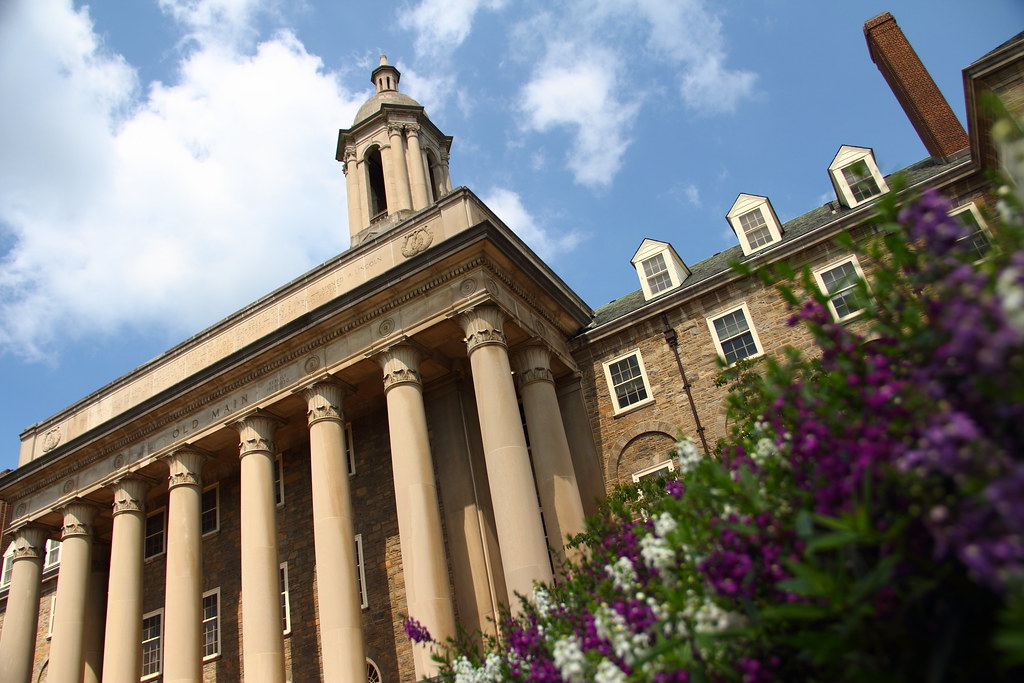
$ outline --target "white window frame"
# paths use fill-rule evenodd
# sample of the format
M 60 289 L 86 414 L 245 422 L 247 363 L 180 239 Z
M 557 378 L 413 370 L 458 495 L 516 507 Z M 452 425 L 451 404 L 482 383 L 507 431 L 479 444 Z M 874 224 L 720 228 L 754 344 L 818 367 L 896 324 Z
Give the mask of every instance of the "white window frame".
M 366 658 L 367 672 L 367 683 L 380 683 L 384 680 L 381 675 L 379 667 L 370 658 Z
M 354 539 L 355 543 L 355 547 L 357 571 L 357 578 L 359 582 L 360 605 L 362 609 L 368 609 L 368 593 L 365 576 L 363 546 L 361 534 L 356 534 Z
M 142 643 L 143 659 L 144 666 L 144 659 L 145 643 L 148 642 L 156 641 L 159 652 L 158 666 L 157 671 L 142 675 L 141 680 L 143 681 L 158 678 L 162 673 L 162 668 L 164 652 L 164 609 L 161 608 L 143 615 L 143 624 L 148 619 L 159 617 L 159 633 L 156 638 L 146 641 L 144 634 Z
M 662 471 L 669 472 L 675 472 L 675 466 L 674 459 L 670 459 L 666 460 L 637 471 L 632 474 L 632 481 L 637 484 L 644 479 Z
M 149 561 L 166 554 L 167 540 L 167 511 L 166 507 L 162 507 L 149 512 L 146 516 L 145 520 L 143 546 L 144 546 L 144 560 Z M 161 544 L 161 551 L 151 554 L 146 554 L 148 541 L 150 537 L 148 533 L 149 520 L 158 515 L 162 515 Z
M 854 283 L 836 292 L 829 292 L 824 281 L 824 274 L 848 263 L 852 264 L 858 278 L 864 280 L 864 274 L 858 260 L 855 255 L 849 255 L 812 271 L 815 280 L 822 293 L 828 298 L 828 307 L 833 319 L 838 322 L 843 322 L 854 319 L 863 313 L 863 307 L 840 317 L 832 299 L 842 293 L 853 290 L 857 285 Z
M 351 422 L 345 422 L 344 429 L 346 444 L 346 454 L 348 465 L 348 473 L 350 477 L 354 476 L 356 473 L 355 458 L 355 451 L 353 437 L 353 430 Z
M 736 235 L 745 256 L 769 248 L 782 240 L 782 227 L 767 197 L 741 193 L 735 201 L 726 216 L 731 228 Z M 743 225 L 743 218 L 749 215 L 758 210 L 771 239 L 763 245 L 752 246 Z
M 744 359 L 753 359 L 764 355 L 763 347 L 761 343 L 746 302 L 718 312 L 706 318 L 707 324 L 716 348 L 719 357 L 731 366 L 740 360 L 728 361 L 720 338 L 715 325 L 715 321 L 733 313 L 742 310 L 756 350 L 755 353 L 744 357 Z
M 16 543 L 12 541 L 3 556 L 2 565 L 0 568 L 0 590 L 5 590 L 9 588 L 12 579 L 13 569 L 14 554 Z
M 829 167 L 829 172 L 840 203 L 849 208 L 853 208 L 871 201 L 889 192 L 889 188 L 878 167 L 871 149 L 846 145 L 842 145 Z M 844 172 L 852 166 L 863 163 L 878 188 L 878 193 L 863 199 L 856 198 Z
M 213 515 L 215 520 L 213 528 L 203 532 L 201 536 L 206 537 L 216 534 L 219 530 L 220 501 L 219 482 L 213 484 L 204 488 L 202 492 L 201 503 L 201 526 L 207 511 L 203 506 L 203 500 L 208 492 L 213 491 L 214 498 Z
M 603 363 L 604 374 L 612 402 L 614 415 L 623 414 L 653 403 L 654 397 L 641 353 L 639 349 L 634 349 L 626 353 Z M 631 357 L 636 357 L 643 387 L 647 394 L 646 398 L 624 406 L 620 405 L 612 375 L 612 366 L 626 360 Z
M 282 611 L 282 616 L 283 635 L 290 635 L 291 631 L 290 598 L 290 592 L 288 568 L 288 564 L 286 560 L 279 565 L 279 584 L 281 599 L 280 603 Z
M 277 508 L 283 508 L 285 504 L 284 466 L 283 461 L 283 454 L 278 453 L 275 457 L 275 502 Z
M 60 566 L 61 548 L 61 542 L 54 539 L 47 539 L 45 546 L 45 551 L 43 571 L 46 572 Z
M 982 217 L 979 209 L 974 201 L 970 201 L 949 211 L 948 216 L 955 217 L 964 213 L 971 213 L 979 228 L 977 233 L 971 233 L 961 238 L 957 241 L 964 241 L 972 238 L 975 234 L 980 233 L 986 242 L 987 246 L 991 249 L 992 239 L 987 224 Z
M 221 610 L 220 587 L 216 587 L 203 593 L 203 612 L 201 626 L 202 647 L 205 649 L 206 643 L 206 626 L 208 622 L 214 622 L 216 631 L 216 639 L 215 652 L 203 655 L 203 662 L 214 660 L 221 655 L 221 637 L 222 627 Z M 205 602 L 207 598 L 212 596 L 216 596 L 216 614 L 212 619 L 206 617 L 205 610 Z
M 48 640 L 52 640 L 55 610 L 57 602 L 57 594 L 55 590 L 50 596 L 50 609 L 48 619 L 46 639 Z
M 643 240 L 640 246 L 634 254 L 631 261 L 638 275 L 645 300 L 661 296 L 670 291 L 679 288 L 691 273 L 669 243 L 648 239 Z M 644 264 L 660 256 L 666 269 L 651 276 L 647 275 Z M 651 287 L 651 278 L 664 273 L 670 280 L 670 285 L 655 292 Z

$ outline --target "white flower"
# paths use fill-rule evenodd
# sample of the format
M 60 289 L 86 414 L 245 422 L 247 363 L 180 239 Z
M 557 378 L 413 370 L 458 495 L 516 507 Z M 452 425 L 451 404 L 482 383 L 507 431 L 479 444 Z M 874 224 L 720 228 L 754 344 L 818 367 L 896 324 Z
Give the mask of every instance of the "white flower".
M 774 441 L 767 437 L 762 437 L 757 443 L 754 452 L 750 455 L 754 461 L 759 464 L 771 456 L 777 455 L 779 451 Z
M 693 470 L 701 461 L 701 457 L 693 441 L 687 437 L 677 442 L 675 449 L 675 460 L 677 468 L 681 474 L 686 474 Z
M 595 683 L 625 683 L 627 679 L 623 671 L 619 667 L 609 660 L 605 659 L 598 666 L 596 674 L 594 679 Z
M 671 571 L 676 565 L 676 556 L 675 552 L 665 539 L 654 535 L 644 536 L 640 541 L 641 549 L 641 557 L 649 568 L 658 570 L 664 583 L 670 587 L 674 586 L 677 579 Z
M 615 563 L 605 566 L 605 571 L 612 580 L 617 590 L 628 592 L 634 588 L 638 579 L 635 569 L 631 561 L 628 557 L 620 557 Z
M 1024 286 L 1020 283 L 1024 282 L 1024 274 L 1017 268 L 1008 268 L 999 275 L 996 285 L 996 292 L 1010 326 L 1019 334 L 1024 334 Z
M 678 525 L 675 519 L 667 512 L 662 512 L 654 521 L 654 527 L 656 536 L 664 537 L 676 529 Z
M 541 586 L 535 586 L 533 596 L 533 601 L 536 607 L 538 614 L 541 618 L 545 618 L 549 615 L 551 607 L 551 603 L 548 592 Z
M 584 679 L 585 658 L 576 637 L 562 637 L 555 642 L 553 650 L 553 659 L 561 674 L 563 679 L 571 683 L 583 683 Z

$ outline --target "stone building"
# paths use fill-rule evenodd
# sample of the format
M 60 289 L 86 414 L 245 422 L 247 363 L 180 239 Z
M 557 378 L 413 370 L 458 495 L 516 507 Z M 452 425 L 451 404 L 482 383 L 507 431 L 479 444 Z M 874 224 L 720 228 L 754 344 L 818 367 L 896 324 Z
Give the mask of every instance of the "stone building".
M 432 674 L 429 652 L 410 643 L 401 632 L 403 615 L 413 615 L 438 637 L 454 634 L 455 624 L 488 630 L 499 605 L 555 574 L 564 553 L 559 540 L 576 531 L 610 487 L 670 468 L 667 450 L 680 430 L 712 442 L 727 429 L 715 378 L 720 364 L 808 342 L 785 324 L 784 304 L 771 289 L 728 268 L 734 259 L 754 265 L 782 260 L 812 269 L 838 318 L 856 324 L 857 312 L 846 297 L 851 276 L 871 267 L 833 245 L 840 231 L 869 235 L 875 200 L 889 189 L 870 148 L 842 145 L 828 168 L 837 199 L 783 224 L 766 196 L 740 194 L 726 218 L 737 235 L 738 246 L 689 266 L 670 244 L 644 239 L 633 257 L 641 289 L 593 311 L 468 189 L 451 185 L 448 166 L 451 141 L 399 87 L 400 72 L 383 59 L 372 75 L 376 90 L 338 140 L 337 157 L 345 169 L 351 242 L 348 250 L 23 433 L 19 467 L 0 478 L 0 498 L 10 506 L 0 590 L 0 681 L 409 681 Z M 899 97 L 932 156 L 902 171 L 910 187 L 937 186 L 954 199 L 980 251 L 986 248 L 986 167 L 993 160 L 976 94 L 992 89 L 1024 110 L 1024 33 L 965 69 L 969 136 L 940 95 L 888 13 L 865 25 L 870 53 Z

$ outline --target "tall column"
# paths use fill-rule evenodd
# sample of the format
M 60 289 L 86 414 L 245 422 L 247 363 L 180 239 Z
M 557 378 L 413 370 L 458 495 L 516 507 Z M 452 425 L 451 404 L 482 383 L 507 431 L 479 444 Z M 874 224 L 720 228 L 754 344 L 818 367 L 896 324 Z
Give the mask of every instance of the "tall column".
M 559 568 L 566 557 L 564 548 L 567 535 L 574 535 L 585 531 L 585 517 L 573 466 L 572 457 L 561 415 L 550 365 L 551 352 L 543 345 L 529 345 L 516 354 L 515 361 L 527 426 L 531 441 L 533 465 L 541 502 L 548 543 L 556 552 L 559 560 L 556 564 Z M 578 552 L 570 556 L 576 560 Z
M 409 616 L 421 622 L 436 640 L 441 641 L 456 634 L 453 608 L 451 599 L 433 464 L 429 444 L 419 368 L 420 352 L 412 345 L 398 344 L 382 352 L 377 358 L 382 366 L 388 413 L 389 431 L 400 542 Z M 414 644 L 417 680 L 437 675 L 437 665 L 431 659 L 431 650 Z
M 274 433 L 283 420 L 260 409 L 234 424 L 240 435 L 241 485 L 241 560 L 243 666 L 246 683 L 285 683 L 284 653 L 279 584 L 279 565 L 276 542 L 276 507 L 274 491 L 275 454 Z
M 446 151 L 441 153 L 441 158 L 442 176 L 443 174 L 441 193 L 446 194 L 451 192 L 452 187 L 449 169 L 449 161 L 450 157 L 449 153 Z
M 418 136 L 420 129 L 419 124 L 406 124 L 405 128 L 408 138 L 407 160 L 410 171 L 410 180 L 413 208 L 415 210 L 420 210 L 428 205 L 428 200 L 424 170 L 423 157 Z
M 104 654 L 104 637 L 107 593 L 109 577 L 109 545 L 96 540 L 92 552 L 92 565 L 87 592 L 83 650 L 84 654 L 84 667 L 82 683 L 100 683 L 101 679 Z
M 391 168 L 393 176 L 391 186 L 394 191 L 394 204 L 391 197 L 388 197 L 389 216 L 401 211 L 410 209 L 410 199 L 409 176 L 406 161 L 403 138 L 403 128 L 401 124 L 388 124 L 388 133 L 390 141 Z
M 501 328 L 506 317 L 498 307 L 489 305 L 475 307 L 462 315 L 460 320 L 464 329 L 473 378 L 486 464 L 504 573 L 508 590 L 528 597 L 532 595 L 533 581 L 551 582 L 552 574 L 540 511 L 524 433 L 522 428 L 505 338 Z M 509 596 L 514 611 L 518 609 L 518 602 Z
M 165 632 L 165 652 L 171 656 L 164 656 L 163 680 L 169 683 L 199 683 L 202 679 L 202 541 L 201 521 L 202 501 L 201 467 L 207 455 L 190 447 L 183 447 L 164 457 L 169 469 L 168 490 L 166 570 L 166 584 L 164 614 Z
M 0 633 L 0 681 L 15 683 L 29 683 L 32 674 L 38 617 L 40 586 L 46 539 L 49 535 L 47 529 L 38 526 L 26 525 L 14 530 L 15 546 L 11 581 L 8 594 L 2 633 Z
M 145 497 L 151 482 L 137 477 L 126 477 L 114 482 L 113 523 L 103 666 L 103 681 L 124 681 L 137 680 L 141 674 L 141 636 L 145 524 Z
M 92 523 L 97 511 L 96 507 L 83 501 L 74 501 L 65 506 L 62 533 L 61 561 L 58 577 L 56 606 L 53 621 L 50 661 L 48 668 L 48 680 L 64 683 L 82 681 L 84 668 L 84 635 L 87 595 L 91 570 L 93 534 Z
M 310 434 L 311 481 L 313 505 L 313 524 L 318 594 L 318 610 L 323 672 L 324 681 L 359 681 L 366 677 L 365 650 L 361 626 L 361 604 L 357 574 L 352 507 L 350 492 L 342 404 L 344 386 L 329 377 L 324 377 L 302 391 L 308 406 L 307 414 Z
M 343 170 L 346 177 L 346 187 L 349 229 L 350 233 L 350 246 L 356 246 L 356 237 L 360 230 L 369 225 L 369 215 L 364 217 L 361 187 L 355 147 L 346 147 L 344 154 L 344 161 Z

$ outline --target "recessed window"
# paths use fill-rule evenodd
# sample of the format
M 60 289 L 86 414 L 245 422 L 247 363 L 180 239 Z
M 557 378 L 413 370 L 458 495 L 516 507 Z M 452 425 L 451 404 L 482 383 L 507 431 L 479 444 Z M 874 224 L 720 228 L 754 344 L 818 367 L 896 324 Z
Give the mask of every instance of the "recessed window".
M 782 227 L 767 197 L 741 193 L 732 206 L 726 217 L 738 239 L 745 256 L 782 240 Z
M 969 251 L 974 261 L 982 259 L 988 252 L 990 248 L 990 243 L 987 233 L 987 227 L 976 205 L 972 202 L 950 211 L 949 215 L 957 218 L 968 229 L 968 234 L 960 240 Z
M 829 167 L 829 172 L 839 200 L 843 205 L 851 208 L 887 192 L 889 188 L 879 170 L 871 149 L 844 145 L 839 150 Z
M 632 481 L 638 482 L 658 477 L 663 476 L 675 470 L 673 461 L 671 459 L 665 461 L 638 471 L 632 474 Z
M 204 660 L 212 658 L 220 654 L 220 591 L 219 587 L 204 593 L 202 597 L 202 607 L 203 613 L 202 622 L 203 656 Z
M 149 514 L 146 519 L 146 523 L 144 547 L 144 555 L 145 559 L 150 559 L 164 553 L 166 548 L 166 518 L 165 509 L 160 509 Z
M 645 239 L 632 257 L 631 262 L 637 271 L 645 299 L 650 299 L 670 290 L 677 288 L 691 273 L 676 253 L 670 244 L 650 239 Z
M 279 567 L 279 587 L 281 599 L 280 602 L 283 634 L 287 635 L 291 633 L 290 614 L 290 600 L 288 570 L 288 566 L 287 562 L 282 562 Z
M 12 542 L 3 556 L 2 570 L 0 570 L 0 589 L 5 589 L 10 586 L 13 570 L 13 566 L 15 543 Z
M 53 539 L 48 539 L 46 542 L 46 554 L 44 562 L 44 571 L 50 570 L 59 566 L 61 553 L 61 542 Z
M 756 332 L 751 323 L 748 309 L 745 303 L 740 306 L 714 318 L 708 318 L 708 325 L 720 356 L 729 364 L 734 363 L 739 360 L 761 355 L 762 351 Z
M 201 529 L 203 535 L 211 534 L 219 530 L 219 484 L 215 484 L 203 490 L 202 494 Z
M 745 237 L 752 248 L 756 248 L 767 244 L 772 241 L 772 236 L 768 228 L 762 212 L 759 207 L 754 210 L 740 216 L 740 221 Z
M 642 267 L 644 271 L 644 275 L 652 294 L 657 294 L 672 287 L 672 281 L 667 268 L 663 254 L 657 254 L 651 258 L 642 261 Z
M 368 658 L 366 659 L 367 675 L 367 683 L 381 683 L 383 679 L 382 679 L 380 671 L 376 664 Z
M 838 321 L 843 321 L 854 317 L 860 313 L 861 309 L 854 301 L 856 283 L 863 278 L 863 274 L 855 257 L 852 256 L 844 260 L 814 271 L 814 275 L 823 292 L 828 296 L 828 305 L 834 318 Z
M 162 628 L 163 608 L 143 615 L 142 634 L 142 681 L 157 676 L 161 673 L 162 655 Z
M 346 422 L 344 426 L 345 436 L 346 453 L 348 465 L 348 472 L 349 476 L 354 476 L 356 471 L 355 466 L 355 452 L 352 426 L 351 422 Z
M 275 502 L 278 507 L 283 507 L 285 500 L 283 461 L 282 454 L 278 454 L 275 459 L 275 476 L 274 480 Z
M 604 364 L 605 375 L 612 398 L 615 414 L 652 402 L 653 398 L 641 355 L 639 351 L 633 351 L 626 355 Z
M 365 576 L 362 537 L 360 533 L 355 536 L 355 550 L 358 588 L 361 602 L 361 607 L 364 609 L 368 607 L 368 597 Z
M 863 161 L 859 161 L 841 170 L 854 198 L 859 202 L 865 201 L 880 194 L 880 190 L 878 184 Z

